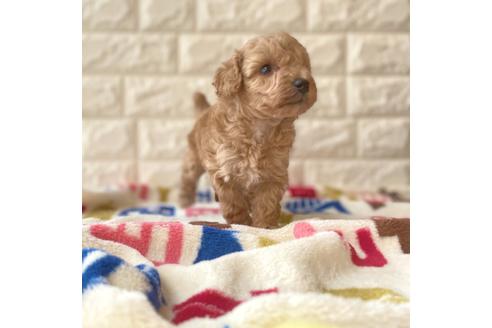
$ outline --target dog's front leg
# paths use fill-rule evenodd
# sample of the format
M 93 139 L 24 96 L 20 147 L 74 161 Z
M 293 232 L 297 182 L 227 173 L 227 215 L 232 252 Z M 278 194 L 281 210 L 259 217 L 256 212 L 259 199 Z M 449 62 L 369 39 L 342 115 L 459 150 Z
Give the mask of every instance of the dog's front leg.
M 240 190 L 240 189 L 230 184 L 215 184 L 214 187 L 218 196 L 223 216 L 229 224 L 238 224 L 251 225 L 251 218 L 249 214 L 247 199 L 244 195 Z
M 251 202 L 252 222 L 255 227 L 268 228 L 276 228 L 278 225 L 278 220 L 280 216 L 281 210 L 280 202 L 286 189 L 286 185 L 274 182 L 270 182 L 266 183 L 263 183 L 254 188 L 253 192 L 251 193 L 251 197 L 250 204 Z

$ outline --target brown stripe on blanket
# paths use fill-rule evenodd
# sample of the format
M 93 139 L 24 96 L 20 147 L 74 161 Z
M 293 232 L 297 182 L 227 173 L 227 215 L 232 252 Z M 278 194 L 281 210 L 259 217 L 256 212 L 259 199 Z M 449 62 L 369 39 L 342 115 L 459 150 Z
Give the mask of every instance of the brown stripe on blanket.
M 374 221 L 379 234 L 381 237 L 392 236 L 398 236 L 398 239 L 403 252 L 406 254 L 410 253 L 410 218 L 403 218 L 401 219 L 397 218 L 377 217 L 373 217 L 372 220 Z
M 216 222 L 202 221 L 191 221 L 190 224 L 197 225 L 208 226 L 219 229 L 227 229 L 231 228 L 231 225 L 227 224 L 224 224 Z

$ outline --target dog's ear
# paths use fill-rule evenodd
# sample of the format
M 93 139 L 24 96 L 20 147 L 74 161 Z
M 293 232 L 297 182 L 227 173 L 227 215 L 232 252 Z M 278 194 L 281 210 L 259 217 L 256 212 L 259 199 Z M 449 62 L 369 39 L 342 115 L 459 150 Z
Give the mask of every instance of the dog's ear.
M 241 87 L 242 81 L 242 76 L 240 64 L 241 60 L 241 54 L 237 51 L 230 59 L 223 63 L 215 73 L 213 85 L 214 85 L 216 89 L 216 93 L 218 97 L 229 97 L 237 93 Z

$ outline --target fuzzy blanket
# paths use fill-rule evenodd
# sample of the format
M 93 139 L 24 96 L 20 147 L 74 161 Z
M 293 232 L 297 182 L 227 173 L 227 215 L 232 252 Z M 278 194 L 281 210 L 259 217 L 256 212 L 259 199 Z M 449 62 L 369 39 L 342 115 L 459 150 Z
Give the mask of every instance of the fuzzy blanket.
M 82 262 L 83 321 L 85 327 L 215 327 L 219 328 L 254 327 L 335 327 L 409 327 L 409 233 L 408 204 L 387 193 L 351 196 L 338 190 L 330 199 L 316 188 L 292 187 L 283 203 L 283 228 L 268 230 L 239 225 L 226 225 L 212 196 L 200 191 L 205 200 L 190 209 L 180 209 L 168 202 L 162 202 L 163 189 L 138 186 L 131 186 L 126 189 L 84 192 L 84 212 Z M 377 216 L 384 210 L 401 218 Z

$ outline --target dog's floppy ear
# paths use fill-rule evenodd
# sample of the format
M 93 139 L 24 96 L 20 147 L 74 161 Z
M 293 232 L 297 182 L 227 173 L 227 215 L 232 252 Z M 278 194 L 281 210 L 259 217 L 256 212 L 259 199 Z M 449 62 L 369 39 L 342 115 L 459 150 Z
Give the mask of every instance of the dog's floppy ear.
M 213 85 L 215 86 L 217 96 L 222 97 L 229 97 L 233 95 L 238 92 L 241 86 L 242 82 L 242 76 L 240 64 L 241 58 L 241 54 L 237 51 L 230 59 L 223 63 L 216 72 L 214 79 Z

